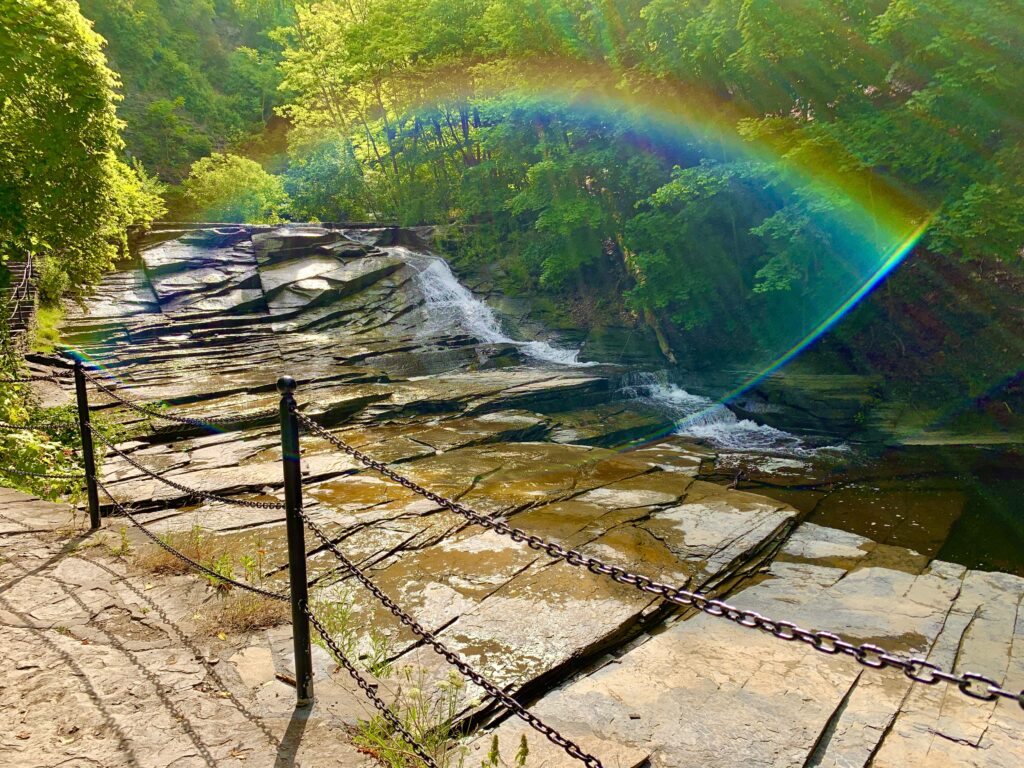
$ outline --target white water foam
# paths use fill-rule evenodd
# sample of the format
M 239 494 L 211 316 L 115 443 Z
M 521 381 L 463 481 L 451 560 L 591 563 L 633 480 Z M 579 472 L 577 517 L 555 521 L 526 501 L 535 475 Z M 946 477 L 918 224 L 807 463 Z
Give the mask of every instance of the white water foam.
M 449 332 L 455 327 L 487 343 L 505 343 L 519 346 L 527 355 L 541 361 L 562 366 L 579 367 L 595 365 L 578 361 L 579 349 L 560 348 L 542 341 L 520 341 L 512 339 L 503 332 L 500 322 L 491 309 L 458 281 L 447 262 L 440 257 L 414 252 L 399 245 L 386 249 L 418 270 L 417 281 L 424 296 L 426 309 L 431 326 L 425 332 Z
M 676 422 L 675 434 L 702 439 L 717 447 L 737 451 L 809 457 L 816 454 L 819 449 L 809 446 L 797 436 L 779 429 L 746 419 L 740 419 L 724 405 L 699 395 L 692 394 L 677 385 L 665 381 L 654 374 L 632 374 L 631 381 L 623 390 L 625 394 L 645 400 L 669 414 Z

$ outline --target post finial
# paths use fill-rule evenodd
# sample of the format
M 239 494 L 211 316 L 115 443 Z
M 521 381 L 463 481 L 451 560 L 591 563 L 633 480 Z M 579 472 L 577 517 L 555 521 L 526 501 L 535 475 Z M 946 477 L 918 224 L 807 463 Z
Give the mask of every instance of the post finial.
M 277 382 L 277 390 L 282 396 L 288 394 L 293 394 L 297 388 L 297 384 L 294 378 L 290 376 L 280 376 Z

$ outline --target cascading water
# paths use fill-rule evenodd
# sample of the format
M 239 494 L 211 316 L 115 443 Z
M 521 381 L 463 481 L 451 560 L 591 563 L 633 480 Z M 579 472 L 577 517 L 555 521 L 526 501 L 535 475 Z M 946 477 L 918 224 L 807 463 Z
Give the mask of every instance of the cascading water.
M 725 405 L 691 393 L 667 380 L 667 376 L 634 371 L 624 378 L 621 392 L 625 396 L 643 400 L 665 412 L 676 422 L 676 434 L 703 439 L 717 447 L 733 451 L 778 454 L 808 457 L 819 451 L 791 433 L 745 419 L 739 419 Z M 500 343 L 516 345 L 532 358 L 550 364 L 578 367 L 598 364 L 578 362 L 579 350 L 556 347 L 544 341 L 518 341 L 505 334 L 499 320 L 490 307 L 460 283 L 445 260 L 436 255 L 399 246 L 383 248 L 415 269 L 417 283 L 424 297 L 428 325 L 422 331 L 424 335 L 445 334 L 457 329 L 487 343 Z M 375 239 L 376 232 L 361 233 L 366 242 Z
M 809 446 L 797 436 L 770 426 L 739 418 L 724 405 L 699 395 L 692 394 L 677 385 L 668 382 L 665 376 L 647 372 L 634 372 L 627 376 L 622 386 L 623 395 L 643 400 L 668 413 L 676 423 L 676 434 L 703 439 L 718 447 L 737 451 L 807 456 L 817 453 L 819 449 Z
M 414 252 L 400 245 L 384 249 L 417 269 L 417 282 L 423 294 L 431 328 L 424 329 L 426 333 L 449 331 L 456 327 L 486 343 L 506 343 L 518 346 L 529 356 L 541 361 L 558 365 L 579 367 L 594 364 L 578 362 L 579 349 L 559 348 L 542 341 L 517 341 L 506 335 L 493 311 L 459 282 L 444 259 L 432 255 Z

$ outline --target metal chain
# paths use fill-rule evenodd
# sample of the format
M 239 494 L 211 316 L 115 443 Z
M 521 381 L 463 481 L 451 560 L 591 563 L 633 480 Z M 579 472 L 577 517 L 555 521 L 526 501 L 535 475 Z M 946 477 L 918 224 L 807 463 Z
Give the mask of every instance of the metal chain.
M 118 513 L 125 517 L 144 533 L 151 540 L 166 551 L 207 576 L 238 588 L 275 600 L 288 601 L 289 597 L 283 593 L 275 592 L 251 585 L 220 574 L 196 561 L 168 544 L 138 521 L 127 507 L 119 503 L 116 499 L 101 481 L 97 479 L 96 484 L 107 496 Z
M 41 473 L 18 470 L 11 468 L 0 468 L 0 473 L 51 479 L 84 480 L 85 474 L 59 474 Z
M 0 431 L 16 432 L 17 431 L 25 431 L 34 432 L 42 434 L 47 434 L 42 430 L 27 425 L 23 426 L 14 425 L 0 422 Z
M 407 613 L 350 560 L 341 551 L 319 526 L 300 510 L 299 514 L 312 532 L 335 556 L 350 573 L 368 590 L 404 625 L 425 641 L 436 652 L 473 682 L 500 701 L 502 705 L 562 749 L 591 768 L 602 768 L 601 762 L 595 757 L 583 751 L 580 747 L 530 712 L 512 697 L 473 668 L 445 645 Z
M 105 385 L 96 377 L 86 372 L 86 377 L 102 392 L 124 406 L 142 415 L 153 418 L 205 429 L 214 426 L 235 424 L 270 416 L 276 416 L 278 412 L 277 408 L 229 417 L 220 417 L 205 419 L 178 416 L 161 412 L 151 407 L 145 406 L 121 396 Z
M 631 572 L 511 526 L 503 520 L 489 517 L 426 489 L 344 442 L 306 416 L 293 410 L 299 421 L 311 431 L 366 466 L 419 495 L 479 525 L 553 557 L 646 593 L 655 595 L 681 607 L 692 607 L 708 615 L 725 618 L 747 628 L 758 629 L 786 641 L 801 640 L 820 652 L 831 655 L 842 653 L 852 657 L 863 666 L 875 669 L 890 667 L 901 670 L 912 682 L 934 685 L 940 682 L 955 684 L 960 692 L 971 698 L 988 702 L 1001 698 L 1016 700 L 1024 710 L 1024 689 L 1017 691 L 1005 689 L 990 677 L 970 672 L 958 674 L 946 671 L 930 661 L 917 657 L 908 658 L 888 651 L 872 643 L 853 644 L 828 631 L 804 629 L 790 622 L 771 619 L 751 610 L 741 609 L 699 593 L 659 582 L 647 576 Z
M 0 379 L 0 383 L 7 384 L 26 383 L 42 381 L 50 381 L 57 382 L 68 377 L 68 374 L 60 373 L 62 374 L 53 374 L 8 378 Z
M 109 449 L 132 466 L 150 477 L 183 493 L 210 501 L 257 509 L 276 510 L 285 510 L 285 505 L 280 502 L 265 502 L 231 498 L 193 488 L 173 481 L 141 464 L 119 449 L 97 429 L 90 424 L 90 431 Z
M 366 681 L 336 643 L 327 630 L 307 605 L 303 605 L 302 609 L 312 625 L 341 665 L 345 668 L 356 684 L 360 687 L 389 724 L 397 731 L 421 760 L 430 768 L 438 768 L 437 764 L 433 758 L 420 746 L 398 718 L 376 692 L 371 684 Z

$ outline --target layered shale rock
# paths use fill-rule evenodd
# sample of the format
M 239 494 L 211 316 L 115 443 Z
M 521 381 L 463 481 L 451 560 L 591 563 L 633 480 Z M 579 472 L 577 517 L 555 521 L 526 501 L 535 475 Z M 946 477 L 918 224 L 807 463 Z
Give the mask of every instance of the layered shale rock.
M 97 393 L 93 404 L 133 433 L 121 448 L 135 460 L 181 484 L 216 494 L 273 502 L 282 498 L 274 382 L 281 373 L 295 376 L 302 413 L 426 487 L 549 540 L 666 582 L 723 594 L 746 608 L 961 667 L 971 667 L 1021 684 L 1024 629 L 1016 613 L 1024 588 L 1019 579 L 971 571 L 827 528 L 802 524 L 791 506 L 693 479 L 711 452 L 673 435 L 624 453 L 617 445 L 670 432 L 664 415 L 620 396 L 620 369 L 541 363 L 519 342 L 489 340 L 425 295 L 421 275 L 435 257 L 400 247 L 367 245 L 392 239 L 304 227 L 191 236 L 146 250 L 143 267 L 109 275 L 86 313 L 69 307 L 65 336 L 100 364 L 102 378 L 122 397 L 165 404 L 169 412 L 206 425 L 161 425 Z M 877 765 L 924 764 L 1011 765 L 1024 757 L 1020 734 L 1024 713 L 1012 703 L 978 704 L 947 688 L 914 689 L 893 671 L 877 672 L 707 616 L 683 614 L 654 597 L 489 532 L 356 464 L 321 438 L 302 435 L 305 508 L 337 545 L 425 626 L 509 692 L 537 700 L 537 712 L 612 765 Z M 148 477 L 117 456 L 103 464 L 104 481 L 122 502 L 135 504 L 155 531 L 183 531 L 200 524 L 226 543 L 258 532 L 271 562 L 286 560 L 281 510 L 246 509 L 197 499 Z M 315 600 L 343 603 L 361 629 L 372 627 L 394 665 L 414 665 L 428 681 L 444 679 L 446 666 L 355 583 L 330 553 L 309 539 L 309 562 Z M 472 699 L 480 692 L 467 687 L 459 714 L 496 726 L 504 744 L 514 744 L 523 725 Z M 281 637 L 269 637 L 258 649 L 238 657 L 239 674 L 258 676 Z M 572 762 L 537 736 L 530 750 L 548 765 Z M 359 631 L 359 652 L 370 653 L 369 631 Z M 281 567 L 267 577 L 283 587 Z
M 826 656 L 799 642 L 787 643 L 717 618 L 699 615 L 677 623 L 624 654 L 608 660 L 600 669 L 540 699 L 533 711 L 572 737 L 598 750 L 609 741 L 654 764 L 668 766 L 848 766 L 1009 766 L 1019 764 L 1024 748 L 1020 730 L 1024 717 L 1016 704 L 974 702 L 950 686 L 914 686 L 897 672 L 865 670 L 845 657 Z M 774 618 L 784 617 L 807 627 L 828 627 L 855 642 L 874 642 L 894 650 L 919 655 L 943 667 L 986 668 L 999 679 L 1020 680 L 1024 672 L 1020 606 L 1024 598 L 1024 579 L 1003 574 L 985 573 L 938 561 L 927 563 L 907 550 L 890 550 L 860 537 L 806 524 L 796 532 L 758 583 L 738 590 L 730 601 Z M 501 741 L 514 744 L 523 726 L 510 721 L 497 730 Z M 549 765 L 569 765 L 574 762 L 552 752 Z

